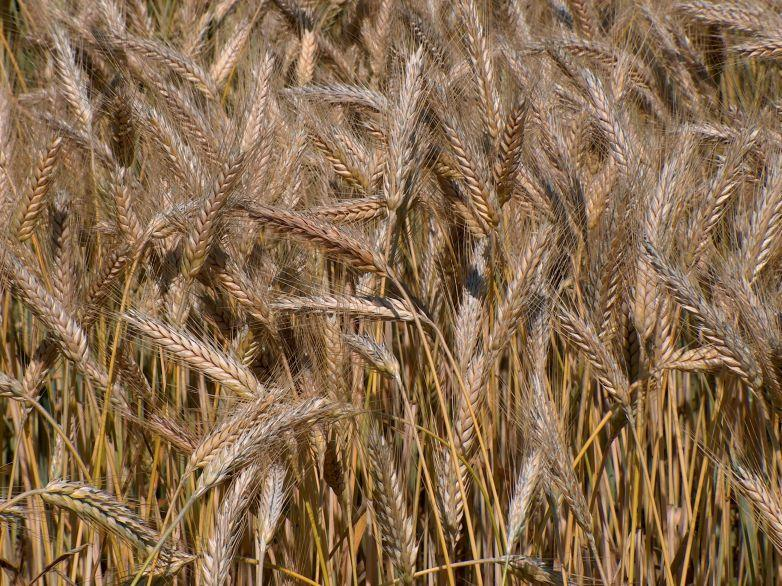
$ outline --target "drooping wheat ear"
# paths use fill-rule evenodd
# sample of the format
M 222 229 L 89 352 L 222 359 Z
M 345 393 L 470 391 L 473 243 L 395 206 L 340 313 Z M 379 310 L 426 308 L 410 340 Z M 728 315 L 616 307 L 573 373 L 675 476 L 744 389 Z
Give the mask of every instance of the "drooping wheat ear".
M 389 112 L 389 102 L 385 95 L 365 87 L 333 83 L 331 84 L 317 84 L 294 88 L 286 88 L 286 93 L 312 99 L 320 99 L 329 103 L 340 104 L 351 104 L 382 113 Z
M 497 561 L 508 565 L 510 572 L 520 578 L 526 583 L 544 586 L 561 586 L 563 583 L 563 577 L 562 573 L 554 568 L 550 563 L 540 559 L 518 554 L 500 558 Z M 565 586 L 574 586 L 577 582 L 569 575 Z
M 526 456 L 519 469 L 512 498 L 509 504 L 507 524 L 507 544 L 508 552 L 512 549 L 516 541 L 520 538 L 529 519 L 530 512 L 536 496 L 539 483 L 544 474 L 546 460 L 539 448 L 533 448 Z
M 29 515 L 29 511 L 24 506 L 16 505 L 5 506 L 4 500 L 0 500 L 0 523 L 7 527 L 12 527 L 16 524 L 23 522 Z
M 246 524 L 246 513 L 262 485 L 264 478 L 264 467 L 260 464 L 251 464 L 239 474 L 223 496 L 216 514 L 212 534 L 203 555 L 201 574 L 203 584 L 210 586 L 221 586 L 228 580 L 234 556 Z
M 656 365 L 658 369 L 668 369 L 679 370 L 687 372 L 710 372 L 722 367 L 724 363 L 721 351 L 713 346 L 701 346 L 701 347 L 690 349 L 683 348 L 674 351 L 661 360 Z
M 476 2 L 472 0 L 459 0 L 459 6 L 465 26 L 466 44 L 471 66 L 478 83 L 478 94 L 485 131 L 489 134 L 493 141 L 497 140 L 501 123 L 501 107 L 495 81 L 494 66 L 489 45 L 489 39 L 481 19 Z
M 165 160 L 170 171 L 181 185 L 200 190 L 205 183 L 203 165 L 197 156 L 172 125 L 157 109 L 135 102 L 134 107 L 134 112 L 144 131 L 158 146 L 165 156 Z
M 515 182 L 517 171 L 520 163 L 524 136 L 524 130 L 527 113 L 527 100 L 521 100 L 510 110 L 503 125 L 497 152 L 497 158 L 493 168 L 494 173 L 493 178 L 500 206 L 504 205 L 510 199 Z
M 218 250 L 212 256 L 212 261 L 209 268 L 219 284 L 253 319 L 266 328 L 274 335 L 276 335 L 276 327 L 274 317 L 268 302 L 257 290 L 258 286 L 250 280 L 244 272 L 223 252 Z
M 646 240 L 644 250 L 650 263 L 662 285 L 668 289 L 674 298 L 699 323 L 704 340 L 722 353 L 725 367 L 735 374 L 753 390 L 757 391 L 762 383 L 761 371 L 749 348 L 718 310 L 706 301 L 685 276 L 664 261 L 652 244 Z
M 247 45 L 263 3 L 262 1 L 260 5 L 251 16 L 245 17 L 242 21 L 238 23 L 227 41 L 214 61 L 209 73 L 210 78 L 213 80 L 215 89 L 219 91 L 224 88 L 235 69 Z
M 191 230 L 186 239 L 182 263 L 182 274 L 189 279 L 193 279 L 200 271 L 206 261 L 212 247 L 219 221 L 230 196 L 239 182 L 244 165 L 245 158 L 242 153 L 231 158 L 216 177 L 212 191 L 197 214 Z
M 391 275 L 391 270 L 379 253 L 372 251 L 369 245 L 344 232 L 337 227 L 327 223 L 314 220 L 306 216 L 285 210 L 266 207 L 245 205 L 244 208 L 250 218 L 254 220 L 263 222 L 264 228 L 270 229 L 284 236 L 288 236 L 307 244 L 311 244 L 339 258 L 344 262 L 361 271 L 377 273 L 383 275 Z
M 41 498 L 48 504 L 69 510 L 85 521 L 101 528 L 145 551 L 153 547 L 159 540 L 158 533 L 145 524 L 139 517 L 113 496 L 96 488 L 82 484 L 58 480 L 48 484 L 41 493 Z M 192 560 L 191 556 L 175 550 L 170 546 L 165 546 L 161 552 L 161 560 L 158 570 L 167 573 L 175 573 L 185 564 Z
M 132 327 L 171 353 L 191 367 L 197 369 L 243 398 L 250 400 L 267 395 L 268 391 L 239 360 L 222 352 L 203 341 L 199 341 L 189 334 L 164 323 L 131 310 L 125 314 L 125 318 Z
M 765 180 L 752 217 L 750 234 L 746 244 L 745 277 L 751 285 L 755 284 L 765 268 L 779 251 L 780 234 L 782 236 L 782 158 L 777 154 L 769 160 L 766 170 Z
M 354 351 L 361 356 L 373 367 L 379 372 L 388 376 L 395 380 L 401 380 L 399 362 L 386 345 L 376 342 L 371 336 L 349 333 L 343 333 L 342 337 L 347 345 Z
M 112 36 L 112 41 L 119 50 L 127 51 L 141 60 L 147 59 L 172 72 L 183 79 L 188 81 L 208 99 L 214 99 L 217 93 L 213 80 L 202 68 L 188 57 L 169 47 L 151 39 L 142 39 L 132 35 Z
M 594 374 L 605 390 L 622 405 L 628 405 L 629 398 L 628 393 L 629 384 L 625 375 L 615 358 L 601 342 L 593 326 L 582 318 L 574 311 L 560 304 L 557 308 L 556 313 L 558 325 L 563 335 L 583 353 L 592 367 Z
M 52 140 L 44 155 L 39 160 L 29 189 L 25 190 L 23 202 L 20 208 L 20 215 L 16 232 L 18 239 L 23 242 L 31 237 L 40 215 L 46 204 L 47 196 L 51 186 L 56 165 L 63 141 L 61 136 L 55 136 Z
M 318 397 L 287 404 L 279 405 L 265 413 L 256 424 L 248 428 L 232 442 L 221 446 L 204 466 L 196 488 L 196 494 L 202 494 L 211 487 L 215 486 L 249 463 L 260 457 L 269 457 L 275 449 L 280 450 L 286 435 L 302 438 L 308 436 L 318 425 L 328 425 L 349 413 L 348 409 L 336 402 Z
M 192 97 L 152 70 L 144 69 L 138 74 L 152 87 L 156 93 L 165 102 L 166 113 L 180 130 L 179 134 L 188 137 L 210 163 L 217 164 L 222 160 L 218 154 L 216 145 L 218 141 L 210 124 L 195 104 Z M 176 141 L 176 134 L 172 134 L 173 141 Z
M 705 0 L 690 0 L 676 5 L 674 9 L 690 17 L 706 24 L 716 25 L 739 33 L 755 34 L 765 28 L 765 22 L 769 15 L 762 5 L 737 0 L 717 3 Z
M 306 208 L 306 214 L 319 220 L 337 224 L 364 222 L 385 217 L 388 211 L 386 196 L 370 196 L 372 197 L 350 199 L 341 201 L 337 201 L 317 207 Z
M 777 551 L 782 552 L 782 498 L 778 490 L 774 490 L 756 473 L 735 460 L 732 464 L 733 477 L 738 485 L 738 489 L 754 506 L 763 520 L 770 539 Z
M 367 442 L 367 451 L 370 475 L 373 482 L 373 504 L 382 541 L 397 573 L 404 583 L 412 584 L 418 547 L 415 538 L 412 521 L 409 517 L 405 503 L 405 492 L 397 473 L 392 450 L 377 427 L 372 427 Z
M 466 185 L 466 191 L 472 211 L 483 230 L 484 234 L 488 234 L 498 225 L 499 217 L 495 209 L 496 194 L 490 189 L 487 179 L 487 174 L 480 164 L 481 159 L 468 150 L 466 138 L 452 121 L 443 121 L 443 130 L 450 146 L 457 167 Z
M 15 378 L 4 373 L 0 372 L 0 394 L 5 397 L 18 396 L 24 394 L 24 390 L 22 384 Z
M 777 60 L 782 59 L 782 36 L 777 33 L 759 35 L 755 41 L 744 43 L 731 48 L 742 57 L 772 59 Z
M 404 303 L 392 298 L 384 297 L 333 295 L 322 294 L 321 295 L 305 297 L 283 296 L 275 298 L 269 305 L 272 310 L 276 310 L 309 313 L 344 313 L 367 319 L 402 321 L 410 322 L 415 321 L 415 316 Z M 419 319 L 423 317 L 419 315 Z
M 248 404 L 239 406 L 221 423 L 202 439 L 192 452 L 187 465 L 187 475 L 206 466 L 223 450 L 229 447 L 243 434 L 256 425 L 264 418 L 275 401 L 281 399 L 277 391 L 265 397 L 257 398 Z
M 108 374 L 95 360 L 89 348 L 87 336 L 80 326 L 68 313 L 59 301 L 52 296 L 43 286 L 25 267 L 22 262 L 6 250 L 0 252 L 0 275 L 9 281 L 14 289 L 33 312 L 55 336 L 63 353 L 97 385 L 104 388 L 108 385 Z
M 60 89 L 70 110 L 78 122 L 80 129 L 88 134 L 91 133 L 93 113 L 87 92 L 87 86 L 81 71 L 74 58 L 73 51 L 66 33 L 61 29 L 55 29 L 51 34 L 54 47 L 53 58 Z
M 330 130 L 328 134 L 315 132 L 311 134 L 312 142 L 330 164 L 335 174 L 349 185 L 367 193 L 370 186 L 370 179 L 366 173 L 362 161 L 358 160 L 344 142 L 339 140 L 339 133 L 335 130 Z
M 413 163 L 416 150 L 420 141 L 418 124 L 421 99 L 424 91 L 423 66 L 423 53 L 420 47 L 407 61 L 404 78 L 393 114 L 391 130 L 388 139 L 388 149 L 385 172 L 383 176 L 383 191 L 390 213 L 395 212 L 410 195 L 415 169 Z

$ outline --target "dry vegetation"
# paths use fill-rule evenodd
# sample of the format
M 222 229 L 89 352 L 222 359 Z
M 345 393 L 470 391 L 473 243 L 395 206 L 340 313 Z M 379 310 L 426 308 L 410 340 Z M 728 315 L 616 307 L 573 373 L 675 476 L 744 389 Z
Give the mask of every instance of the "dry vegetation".
M 21 0 L 3 3 L 0 108 L 0 584 L 478 584 L 773 583 L 782 567 L 782 100 L 782 5 L 779 0 L 648 2 L 625 0 L 192 0 Z

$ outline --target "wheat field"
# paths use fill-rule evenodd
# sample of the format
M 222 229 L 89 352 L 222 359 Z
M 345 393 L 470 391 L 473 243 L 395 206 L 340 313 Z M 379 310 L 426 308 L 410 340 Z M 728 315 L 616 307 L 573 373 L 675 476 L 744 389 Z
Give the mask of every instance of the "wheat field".
M 782 574 L 782 3 L 778 0 L 182 0 L 11 0 L 0 7 L 0 584 L 352 585 L 775 584 Z

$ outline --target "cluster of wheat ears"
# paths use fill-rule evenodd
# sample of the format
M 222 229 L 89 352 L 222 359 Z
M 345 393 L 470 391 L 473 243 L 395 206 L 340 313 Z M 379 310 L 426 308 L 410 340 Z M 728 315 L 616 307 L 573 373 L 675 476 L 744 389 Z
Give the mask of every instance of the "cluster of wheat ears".
M 782 35 L 780 0 L 644 2 L 629 0 L 125 0 L 20 0 L 2 3 L 0 67 L 0 584 L 500 584 L 640 584 L 773 583 L 782 567 Z

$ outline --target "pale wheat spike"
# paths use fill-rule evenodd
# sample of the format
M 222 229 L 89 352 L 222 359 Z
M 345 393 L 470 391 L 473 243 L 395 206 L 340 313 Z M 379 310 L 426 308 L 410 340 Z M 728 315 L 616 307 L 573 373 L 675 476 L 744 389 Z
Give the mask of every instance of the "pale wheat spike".
M 758 364 L 748 347 L 717 309 L 707 302 L 686 277 L 667 263 L 650 243 L 645 241 L 645 252 L 659 280 L 670 292 L 676 301 L 700 323 L 704 339 L 720 351 L 726 367 L 740 378 L 753 390 L 757 391 L 763 382 Z
M 367 193 L 370 185 L 370 180 L 362 168 L 361 162 L 357 160 L 342 141 L 340 141 L 335 131 L 330 138 L 324 138 L 327 134 L 314 132 L 311 136 L 312 142 L 331 165 L 335 173 L 349 185 Z
M 385 374 L 395 380 L 401 380 L 400 373 L 400 367 L 397 359 L 385 345 L 377 342 L 369 336 L 346 333 L 342 333 L 342 337 L 347 345 L 381 373 Z
M 705 0 L 690 0 L 676 5 L 675 9 L 692 18 L 707 24 L 714 24 L 737 32 L 753 34 L 757 33 L 763 29 L 769 14 L 760 4 L 734 0 L 717 3 Z
M 414 157 L 418 141 L 416 130 L 419 114 L 419 104 L 422 98 L 424 81 L 423 76 L 423 54 L 420 48 L 407 61 L 404 78 L 394 113 L 392 126 L 388 141 L 388 151 L 383 179 L 383 193 L 386 199 L 388 210 L 392 214 L 412 195 L 411 190 L 413 181 Z
M 391 270 L 384 259 L 366 243 L 344 232 L 337 227 L 330 224 L 312 219 L 300 214 L 278 209 L 267 207 L 245 205 L 244 208 L 250 218 L 262 222 L 264 227 L 273 230 L 281 235 L 291 237 L 306 244 L 312 244 L 337 257 L 358 270 L 386 275 L 391 274 Z
M 47 196 L 52 184 L 54 173 L 63 141 L 61 136 L 54 136 L 47 150 L 38 163 L 29 190 L 25 190 L 25 198 L 21 210 L 18 227 L 16 233 L 19 240 L 23 242 L 31 237 L 39 217 L 45 206 Z
M 689 372 L 711 372 L 720 368 L 724 365 L 722 355 L 718 349 L 712 346 L 703 346 L 698 348 L 688 349 L 684 348 L 675 351 L 666 356 L 664 360 L 659 361 L 656 365 L 658 369 L 664 369 L 679 370 Z
M 216 514 L 212 534 L 208 542 L 201 566 L 202 583 L 209 586 L 222 586 L 228 580 L 235 553 L 246 524 L 246 514 L 261 487 L 264 471 L 263 464 L 251 464 L 239 474 L 224 495 Z
M 327 399 L 318 397 L 276 406 L 258 420 L 256 424 L 246 429 L 232 442 L 221 446 L 204 466 L 196 487 L 196 495 L 201 494 L 224 480 L 259 457 L 269 457 L 275 451 L 283 448 L 285 436 L 304 439 L 311 434 L 317 426 L 331 424 L 350 412 L 340 404 Z
M 91 133 L 93 116 L 92 109 L 87 93 L 86 83 L 83 78 L 81 70 L 75 61 L 69 39 L 66 33 L 62 29 L 57 29 L 52 32 L 52 38 L 55 50 L 53 55 L 57 76 L 61 90 L 68 106 L 79 123 L 80 129 L 89 135 Z
M 459 6 L 465 26 L 467 49 L 471 64 L 478 83 L 478 93 L 483 115 L 484 129 L 489 134 L 493 141 L 497 140 L 501 123 L 501 108 L 495 82 L 494 64 L 489 45 L 489 39 L 478 11 L 478 6 L 474 0 L 459 0 Z
M 303 86 L 311 83 L 315 70 L 317 58 L 317 48 L 318 48 L 315 30 L 309 29 L 302 32 L 300 43 L 300 51 L 296 66 L 296 78 L 298 85 Z
M 545 459 L 539 448 L 533 448 L 530 453 L 526 455 L 519 469 L 513 493 L 508 509 L 507 532 L 507 545 L 509 552 L 516 542 L 520 538 L 529 519 L 530 514 L 537 495 L 538 485 L 544 473 Z
M 205 342 L 196 339 L 189 334 L 157 320 L 142 315 L 133 310 L 125 314 L 125 318 L 131 326 L 190 366 L 200 371 L 244 398 L 251 400 L 265 395 L 269 392 L 244 365 L 236 359 L 216 349 Z
M 190 231 L 185 244 L 182 265 L 182 274 L 189 279 L 193 279 L 200 271 L 206 262 L 214 242 L 216 229 L 230 197 L 240 180 L 246 158 L 241 154 L 234 156 L 225 164 L 216 178 L 211 192 L 196 216 L 193 227 Z
M 408 514 L 401 483 L 395 466 L 392 452 L 385 439 L 377 428 L 373 426 L 367 440 L 367 453 L 369 460 L 369 472 L 373 481 L 373 506 L 383 544 L 399 576 L 405 584 L 412 584 L 417 550 L 412 522 Z
M 345 313 L 368 319 L 393 320 L 412 322 L 416 317 L 408 310 L 405 304 L 395 299 L 384 297 L 375 297 L 323 294 L 309 297 L 279 296 L 269 303 L 271 309 L 284 311 L 322 313 Z
M 48 504 L 71 511 L 84 520 L 131 543 L 144 551 L 150 550 L 159 540 L 158 534 L 148 526 L 134 513 L 112 495 L 85 484 L 59 480 L 49 483 L 41 492 L 41 498 Z M 184 565 L 190 562 L 194 557 L 174 549 L 171 545 L 165 545 L 162 549 L 156 573 L 165 575 L 174 574 Z
M 263 3 L 262 1 L 251 17 L 247 17 L 237 24 L 231 35 L 215 60 L 209 72 L 210 77 L 214 83 L 215 89 L 220 90 L 224 88 L 242 56 L 252 32 L 258 15 Z
M 241 148 L 246 151 L 260 140 L 264 134 L 264 130 L 270 126 L 270 110 L 272 74 L 274 62 L 270 53 L 264 52 L 255 60 L 251 74 L 251 90 L 248 95 L 248 114 L 242 135 Z
M 365 87 L 334 83 L 332 84 L 321 84 L 307 85 L 302 87 L 286 88 L 287 94 L 313 99 L 321 99 L 333 104 L 352 104 L 382 113 L 388 111 L 389 107 L 388 99 L 382 94 Z
M 738 485 L 738 489 L 754 506 L 764 521 L 770 538 L 777 551 L 782 551 L 782 500 L 778 491 L 772 488 L 756 473 L 738 462 L 733 461 L 732 465 L 733 477 Z
M 116 221 L 121 232 L 132 242 L 139 242 L 143 236 L 143 230 L 140 222 L 133 208 L 133 198 L 129 178 L 129 172 L 125 169 L 121 168 L 116 171 L 111 182 L 111 190 L 116 208 Z
M 303 212 L 315 218 L 337 224 L 362 222 L 385 218 L 387 214 L 387 199 L 383 196 L 371 196 L 364 198 L 357 198 L 331 202 L 320 206 L 308 208 Z
M 500 206 L 502 206 L 510 199 L 516 179 L 516 174 L 520 163 L 524 134 L 524 130 L 527 113 L 527 104 L 524 100 L 517 103 L 510 111 L 502 128 L 497 156 L 493 171 L 493 177 L 498 196 Z
M 746 251 L 745 271 L 748 282 L 752 285 L 756 282 L 768 264 L 778 252 L 780 236 L 782 232 L 782 158 L 777 154 L 770 159 L 767 166 L 764 184 L 751 220 L 751 231 L 745 247 Z
M 21 261 L 6 250 L 0 252 L 0 274 L 8 280 L 33 313 L 38 317 L 55 336 L 64 354 L 96 384 L 105 389 L 109 382 L 107 373 L 95 360 L 90 350 L 86 334 L 78 324 L 67 312 L 60 302 L 47 291 L 34 275 L 27 270 Z
M 617 363 L 615 358 L 601 342 L 593 326 L 578 315 L 575 311 L 560 305 L 556 312 L 558 323 L 563 335 L 580 350 L 585 353 L 587 359 L 592 366 L 596 377 L 610 395 L 622 405 L 627 405 L 629 384 L 626 376 Z
M 693 257 L 693 263 L 698 262 L 702 257 L 706 247 L 711 241 L 711 235 L 720 220 L 726 212 L 729 202 L 735 195 L 740 185 L 741 179 L 745 172 L 745 159 L 754 147 L 759 135 L 757 129 L 739 136 L 728 152 L 723 163 L 711 181 L 704 205 L 690 232 L 690 239 L 694 245 L 691 249 Z
M 275 463 L 270 466 L 264 478 L 258 498 L 258 505 L 256 529 L 256 546 L 259 562 L 263 563 L 269 545 L 279 524 L 289 491 L 286 482 L 287 471 L 283 464 Z M 263 564 L 258 582 L 262 584 L 262 576 Z
M 496 227 L 499 221 L 494 202 L 496 194 L 490 192 L 486 174 L 479 165 L 480 159 L 468 150 L 468 146 L 463 133 L 454 124 L 449 121 L 443 123 L 443 129 L 454 156 L 457 167 L 467 187 L 468 200 L 473 211 L 486 232 Z
M 116 36 L 111 39 L 117 48 L 127 51 L 141 59 L 147 59 L 175 73 L 180 77 L 188 81 L 208 99 L 214 99 L 217 93 L 214 83 L 209 74 L 188 57 L 157 41 L 140 38 L 127 34 L 120 36 Z

